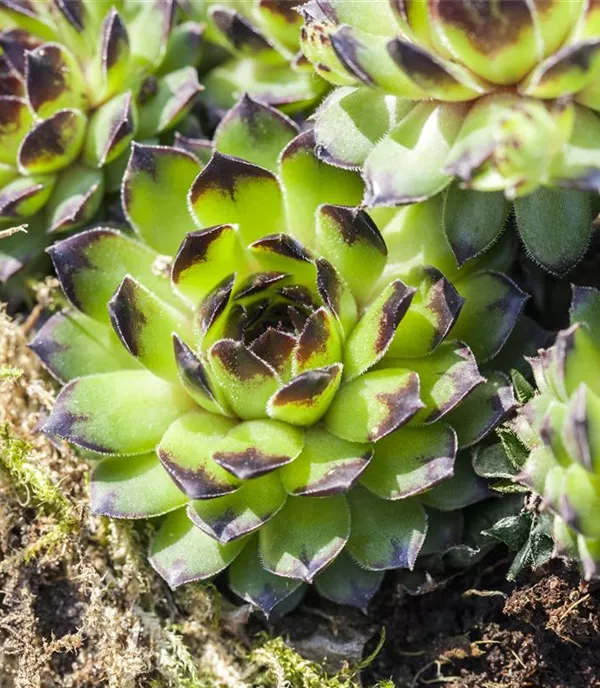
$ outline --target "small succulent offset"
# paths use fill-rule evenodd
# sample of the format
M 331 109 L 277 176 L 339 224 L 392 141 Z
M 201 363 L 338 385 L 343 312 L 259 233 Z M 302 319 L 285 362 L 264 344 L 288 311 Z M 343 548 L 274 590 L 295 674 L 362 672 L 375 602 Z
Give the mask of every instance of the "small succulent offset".
M 589 192 L 600 190 L 600 86 L 600 12 L 595 2 L 552 0 L 537 3 L 526 0 L 497 1 L 391 0 L 379 2 L 346 2 L 342 0 L 313 0 L 303 6 L 302 48 L 321 76 L 339 86 L 322 105 L 316 117 L 315 133 L 319 157 L 335 165 L 363 170 L 367 205 L 390 205 L 421 201 L 447 188 L 445 231 L 460 264 L 489 247 L 497 238 L 512 207 L 521 237 L 530 255 L 551 272 L 563 274 L 582 257 L 592 232 Z
M 173 0 L 123 0 L 107 2 L 103 0 L 39 0 L 35 2 L 2 0 L 0 7 L 0 225 L 28 224 L 28 234 L 18 233 L 0 244 L 0 281 L 5 281 L 47 246 L 49 233 L 68 232 L 90 221 L 101 206 L 105 193 L 119 187 L 131 140 L 153 139 L 175 125 L 187 112 L 200 89 L 192 62 L 199 54 L 201 26 L 192 22 L 173 26 Z
M 490 496 L 486 484 L 473 471 L 469 449 L 504 420 L 516 405 L 507 377 L 494 371 L 495 361 L 508 348 L 526 297 L 505 275 L 480 265 L 458 271 L 440 232 L 438 200 L 380 214 L 381 232 L 367 212 L 353 208 L 364 192 L 359 175 L 323 164 L 315 156 L 312 130 L 299 134 L 294 124 L 278 111 L 244 97 L 225 117 L 215 135 L 216 149 L 205 167 L 188 149 L 134 145 L 122 188 L 123 205 L 138 239 L 98 227 L 57 243 L 49 250 L 71 309 L 51 317 L 31 345 L 64 386 L 44 429 L 102 458 L 91 475 L 92 510 L 115 518 L 146 518 L 167 514 L 152 544 L 151 563 L 172 586 L 211 577 L 228 567 L 231 590 L 269 614 L 278 605 L 292 605 L 311 582 L 331 600 L 365 608 L 387 569 L 412 568 L 419 553 L 443 547 L 443 514 Z M 511 257 L 501 245 L 488 256 L 487 267 L 500 267 Z M 441 273 L 440 266 L 453 272 L 454 285 Z
M 600 561 L 600 375 L 600 292 L 590 287 L 574 287 L 571 309 L 571 326 L 559 334 L 553 347 L 539 351 L 539 356 L 530 360 L 538 391 L 519 411 L 517 418 L 508 425 L 513 435 L 514 458 L 524 451 L 526 459 L 517 479 L 541 497 L 543 505 L 554 518 L 553 531 L 557 551 L 579 561 L 586 579 L 598 576 Z M 520 441 L 521 449 L 514 443 Z
M 303 20 L 294 7 L 299 3 L 295 0 L 180 0 L 182 6 L 190 17 L 206 23 L 205 39 L 209 42 L 225 49 L 230 57 L 209 71 L 203 79 L 206 90 L 204 96 L 207 103 L 213 107 L 228 109 L 245 93 L 257 100 L 280 108 L 287 113 L 302 110 L 315 103 L 325 92 L 328 84 L 318 76 L 299 50 L 300 32 Z

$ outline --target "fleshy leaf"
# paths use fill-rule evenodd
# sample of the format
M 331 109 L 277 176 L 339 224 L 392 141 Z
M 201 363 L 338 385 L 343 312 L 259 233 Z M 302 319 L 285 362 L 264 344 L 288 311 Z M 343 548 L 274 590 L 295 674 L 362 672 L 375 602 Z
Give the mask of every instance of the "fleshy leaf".
M 269 571 L 277 575 L 298 579 L 308 583 L 340 553 L 346 543 L 350 533 L 350 513 L 344 496 L 337 495 L 321 498 L 289 497 L 280 512 L 263 526 L 259 533 L 259 551 L 264 567 Z
M 356 563 L 344 550 L 325 571 L 318 575 L 315 581 L 315 587 L 322 596 L 338 604 L 348 605 L 359 608 L 365 613 L 369 602 L 380 586 L 384 575 L 383 571 L 368 571 Z
M 352 530 L 347 546 L 348 553 L 364 568 L 373 571 L 402 568 L 412 569 L 425 539 L 427 528 L 427 514 L 417 499 L 404 499 L 396 501 L 381 500 L 364 488 L 358 487 L 348 495 L 352 518 Z
M 280 231 L 284 226 L 282 195 L 277 178 L 270 172 L 262 167 L 227 156 L 215 151 L 209 162 L 196 179 L 189 193 L 189 202 L 200 229 L 225 223 L 238 224 L 243 240 L 246 245 L 265 236 Z
M 467 452 L 458 453 L 455 463 L 454 476 L 442 482 L 424 494 L 420 498 L 423 503 L 442 511 L 453 511 L 478 502 L 490 496 L 490 492 L 487 481 L 482 480 L 475 472 L 473 468 L 471 455 Z
M 180 509 L 168 515 L 152 542 L 149 560 L 154 569 L 162 576 L 173 589 L 185 583 L 210 578 L 226 568 L 236 557 L 245 545 L 245 538 L 222 545 L 196 527 L 187 517 L 185 509 Z
M 17 155 L 22 139 L 31 128 L 33 121 L 33 115 L 30 110 L 26 101 L 20 98 L 9 96 L 0 96 L 0 162 L 14 166 Z
M 259 609 L 268 617 L 277 605 L 288 598 L 304 584 L 300 581 L 272 574 L 263 568 L 259 554 L 257 538 L 250 541 L 230 567 L 228 572 L 230 589 L 237 595 Z
M 335 398 L 325 419 L 325 424 L 329 431 L 344 439 L 355 442 L 375 442 L 408 422 L 423 406 L 420 396 L 419 377 L 408 369 L 391 368 L 369 372 L 342 386 Z
M 514 205 L 518 230 L 530 256 L 550 272 L 561 275 L 573 267 L 583 256 L 589 243 L 591 234 L 591 211 L 589 194 L 577 190 L 541 188 L 531 194 L 514 200 Z M 568 225 L 569 231 L 564 230 Z
M 158 455 L 163 465 L 179 488 L 192 499 L 210 499 L 224 495 L 236 490 L 240 483 L 236 478 L 223 469 L 210 458 L 212 451 L 226 434 L 235 424 L 234 420 L 195 409 L 180 417 L 171 424 L 162 438 L 157 448 Z
M 199 171 L 200 166 L 193 156 L 180 149 L 163 146 L 151 146 L 134 143 L 122 184 L 122 203 L 129 222 L 141 238 L 150 246 L 161 254 L 174 255 L 187 233 L 196 227 L 187 206 L 187 192 Z
M 62 232 L 77 228 L 91 220 L 99 208 L 104 195 L 104 179 L 101 171 L 83 166 L 75 163 L 61 173 L 52 195 L 46 207 L 50 232 Z
M 170 424 L 193 406 L 192 400 L 179 389 L 145 371 L 120 371 L 92 375 L 73 380 L 61 390 L 50 416 L 44 427 L 45 432 L 57 435 L 80 447 L 102 454 L 140 454 L 152 451 Z
M 255 479 L 244 481 L 236 492 L 212 499 L 195 500 L 188 508 L 188 515 L 195 525 L 222 544 L 230 542 L 259 529 L 281 509 L 288 497 L 277 474 L 272 473 Z
M 283 382 L 288 382 L 291 377 L 293 356 L 297 343 L 296 338 L 291 335 L 269 327 L 262 335 L 253 341 L 250 347 L 251 351 L 276 370 Z
M 179 490 L 159 461 L 156 454 L 152 453 L 133 457 L 115 457 L 103 460 L 95 468 L 91 477 L 91 509 L 93 514 L 108 516 L 112 518 L 148 518 L 161 515 L 185 505 L 188 500 L 187 496 Z
M 125 150 L 131 141 L 137 128 L 137 111 L 131 92 L 125 92 L 114 97 L 109 101 L 98 108 L 91 116 L 86 137 L 83 155 L 85 163 L 92 167 L 102 167 L 118 158 Z
M 228 111 L 217 127 L 214 138 L 215 146 L 221 153 L 238 157 L 260 166 L 276 174 L 278 170 L 278 156 L 284 148 L 299 132 L 294 122 L 275 109 L 252 99 L 245 94 L 232 109 Z
M 303 431 L 276 420 L 267 419 L 242 422 L 233 427 L 212 451 L 212 459 L 225 469 L 241 480 L 247 480 L 261 476 L 294 461 L 302 450 L 304 443 Z
M 4 186 L 0 190 L 0 220 L 11 220 L 15 221 L 33 215 L 43 208 L 52 193 L 56 180 L 55 176 L 47 175 L 34 175 L 25 177 L 18 177 Z
M 68 381 L 78 377 L 95 373 L 113 372 L 119 370 L 139 367 L 124 350 L 113 331 L 107 325 L 102 325 L 80 312 L 73 310 L 65 310 L 54 315 L 45 322 L 29 345 L 53 376 L 62 381 Z
M 341 338 L 335 317 L 324 307 L 318 309 L 308 318 L 300 335 L 293 353 L 292 374 L 295 376 L 313 369 L 324 367 L 340 362 L 342 357 L 342 345 Z
M 387 352 L 402 319 L 409 309 L 415 290 L 408 287 L 400 280 L 393 280 L 368 307 L 346 341 L 344 354 L 345 378 L 351 380 L 366 371 L 378 362 Z
M 275 392 L 268 402 L 267 412 L 270 417 L 293 425 L 304 426 L 312 425 L 323 417 L 335 396 L 340 384 L 342 375 L 342 367 L 339 363 L 324 368 L 309 370 L 294 378 L 288 383 Z
M 283 484 L 288 493 L 295 496 L 306 496 L 319 497 L 346 492 L 351 488 L 365 469 L 373 454 L 372 446 L 365 444 L 352 443 L 341 439 L 321 428 L 316 427 L 306 431 L 303 450 L 297 458 L 279 472 Z
M 440 424 L 425 428 L 403 427 L 376 443 L 374 457 L 359 482 L 381 499 L 392 500 L 404 499 L 424 492 L 453 475 L 457 446 L 456 434 L 451 427 Z
M 387 136 L 382 139 L 368 156 L 363 169 L 363 174 L 366 184 L 365 204 L 376 206 L 395 205 L 422 201 L 438 193 L 450 183 L 452 177 L 441 171 L 461 127 L 466 110 L 466 104 L 433 103 L 423 102 L 414 107 Z
M 583 323 L 589 331 L 596 344 L 600 347 L 600 292 L 594 288 L 582 286 L 573 286 L 573 297 L 571 303 L 569 314 L 571 323 Z

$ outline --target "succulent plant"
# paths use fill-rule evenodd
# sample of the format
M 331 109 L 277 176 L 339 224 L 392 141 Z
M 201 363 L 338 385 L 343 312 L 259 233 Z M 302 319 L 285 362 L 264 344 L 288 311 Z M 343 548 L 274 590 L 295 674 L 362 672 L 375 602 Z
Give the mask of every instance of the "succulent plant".
M 590 240 L 591 217 L 589 190 L 599 192 L 600 154 L 600 88 L 600 13 L 595 2 L 551 0 L 541 3 L 526 0 L 496 1 L 391 0 L 374 3 L 337 0 L 313 0 L 303 5 L 302 49 L 319 74 L 337 86 L 316 115 L 315 133 L 318 156 L 334 165 L 363 170 L 367 205 L 394 205 L 419 201 L 446 190 L 445 232 L 460 264 L 494 244 L 512 210 L 524 245 L 535 260 L 554 273 L 563 274 L 581 258 Z
M 509 423 L 505 444 L 510 459 L 521 470 L 515 478 L 538 495 L 546 512 L 553 516 L 553 531 L 557 552 L 579 560 L 586 578 L 597 576 L 600 562 L 600 529 L 599 525 L 600 501 L 599 458 L 600 388 L 598 383 L 600 367 L 600 292 L 590 287 L 574 287 L 570 316 L 572 325 L 559 333 L 554 346 L 540 351 L 538 356 L 530 360 L 536 382 L 537 390 L 519 411 L 518 416 Z
M 0 243 L 0 281 L 5 281 L 48 244 L 48 234 L 75 230 L 95 217 L 106 192 L 118 189 L 132 139 L 151 140 L 175 125 L 187 112 L 200 89 L 193 63 L 199 52 L 201 25 L 190 22 L 173 27 L 173 0 L 121 0 L 112 3 L 101 0 L 39 0 L 35 2 L 2 0 L 0 11 L 0 227 L 28 224 L 28 233 L 18 233 Z
M 71 308 L 50 318 L 30 345 L 64 386 L 44 429 L 101 458 L 91 476 L 92 511 L 117 518 L 146 518 L 167 514 L 153 542 L 150 561 L 172 587 L 216 575 L 228 567 L 231 590 L 268 613 L 296 601 L 310 582 L 333 601 L 365 607 L 387 569 L 412 568 L 419 553 L 444 546 L 443 514 L 488 497 L 487 485 L 472 471 L 470 448 L 506 418 L 516 405 L 509 382 L 493 363 L 507 352 L 526 297 L 506 276 L 490 268 L 502 268 L 513 255 L 503 242 L 479 264 L 458 270 L 440 232 L 438 199 L 407 208 L 378 210 L 381 232 L 368 212 L 354 208 L 363 191 L 360 175 L 323 164 L 315 157 L 313 131 L 298 134 L 295 124 L 275 110 L 245 97 L 223 118 L 215 137 L 216 148 L 205 167 L 192 153 L 195 143 L 185 139 L 186 149 L 134 144 L 123 184 L 123 203 L 137 239 L 101 227 L 75 235 L 48 249 Z M 440 270 L 448 267 L 454 284 Z
M 206 89 L 204 96 L 209 105 L 228 110 L 245 93 L 259 101 L 276 106 L 289 113 L 305 109 L 315 103 L 327 89 L 327 82 L 318 77 L 299 49 L 300 31 L 303 22 L 301 16 L 294 8 L 299 3 L 295 0 L 181 0 L 181 5 L 192 18 L 206 23 L 206 41 L 225 49 L 228 58 L 207 72 L 203 80 Z

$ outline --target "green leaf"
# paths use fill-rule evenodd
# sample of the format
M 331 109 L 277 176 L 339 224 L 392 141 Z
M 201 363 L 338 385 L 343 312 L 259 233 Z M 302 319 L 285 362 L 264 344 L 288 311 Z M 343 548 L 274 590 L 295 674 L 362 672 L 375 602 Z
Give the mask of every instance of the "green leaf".
M 130 276 L 126 276 L 108 303 L 108 310 L 112 326 L 127 351 L 149 371 L 169 381 L 177 381 L 177 367 L 171 344 L 172 332 L 188 339 L 192 338 L 189 315 L 165 303 L 149 290 Z
M 310 426 L 320 420 L 327 411 L 338 390 L 341 381 L 342 367 L 339 363 L 323 368 L 310 370 L 296 377 L 276 391 L 268 401 L 267 412 L 270 417 L 293 425 L 304 426 Z
M 347 546 L 348 553 L 364 568 L 373 571 L 402 568 L 413 569 L 417 557 L 425 539 L 427 528 L 427 514 L 417 499 L 404 499 L 397 501 L 388 501 L 380 499 L 362 487 L 358 487 L 348 495 L 351 510 L 352 530 Z
M 215 151 L 209 162 L 198 176 L 189 193 L 189 202 L 199 228 L 205 228 L 225 223 L 238 224 L 243 241 L 247 245 L 267 235 L 279 232 L 284 226 L 282 194 L 277 178 L 269 171 L 261 167 L 220 153 Z
M 200 60 L 202 55 L 205 50 L 203 33 L 205 28 L 203 24 L 192 21 L 186 21 L 172 28 L 169 36 L 165 55 L 156 74 L 164 75 L 190 65 L 196 66 Z
M 503 192 L 484 192 L 468 189 L 462 189 L 458 183 L 453 183 L 448 189 L 444 196 L 443 222 L 445 235 L 456 258 L 458 266 L 462 266 L 464 263 L 482 253 L 492 246 L 501 234 L 507 221 L 510 206 L 506 200 Z
M 347 541 L 350 531 L 350 513 L 344 496 L 337 495 L 323 498 L 289 497 L 282 510 L 262 527 L 259 533 L 259 548 L 261 559 L 265 568 L 276 575 L 302 580 L 308 583 L 340 553 Z
M 0 189 L 0 216 L 1 220 L 16 221 L 33 215 L 42 209 L 48 200 L 56 183 L 56 177 L 49 175 L 33 175 L 25 177 L 21 176 L 11 181 Z
M 227 432 L 235 426 L 235 421 L 196 408 L 174 420 L 163 435 L 157 448 L 158 455 L 163 465 L 179 488 L 192 499 L 212 499 L 234 491 L 239 487 L 240 481 L 213 461 L 211 457 L 212 452 Z
M 109 101 L 98 108 L 91 116 L 86 136 L 83 157 L 84 162 L 91 167 L 102 167 L 118 158 L 124 152 L 131 141 L 136 131 L 138 118 L 136 105 L 131 92 L 125 92 L 114 97 Z
M 265 570 L 260 559 L 257 539 L 252 539 L 232 564 L 229 569 L 229 586 L 234 593 L 260 610 L 268 617 L 278 604 L 287 599 L 299 589 L 306 586 L 300 581 L 275 575 Z
M 292 462 L 301 453 L 304 443 L 303 431 L 276 420 L 267 419 L 242 422 L 233 427 L 212 451 L 212 459 L 225 469 L 241 480 L 248 480 L 268 473 Z
M 292 363 L 292 374 L 295 376 L 307 371 L 341 362 L 342 354 L 342 343 L 336 320 L 327 309 L 322 307 L 313 312 L 307 320 L 294 348 Z
M 98 210 L 104 196 L 104 177 L 101 171 L 92 169 L 75 163 L 61 173 L 46 208 L 50 232 L 61 232 L 75 229 L 91 221 Z
M 158 516 L 183 506 L 188 500 L 187 496 L 180 491 L 159 461 L 154 451 L 153 452 L 142 456 L 109 458 L 100 462 L 93 471 L 91 478 L 91 509 L 93 514 L 108 516 L 112 518 L 148 518 Z
M 527 251 L 532 258 L 550 272 L 560 276 L 576 265 L 583 256 L 589 243 L 591 234 L 591 211 L 589 194 L 577 190 L 541 188 L 525 197 L 515 199 L 514 204 L 518 229 Z
M 572 288 L 573 294 L 569 314 L 571 324 L 580 323 L 584 325 L 590 333 L 597 346 L 600 346 L 600 292 L 594 288 L 574 285 Z
M 149 560 L 153 568 L 166 580 L 170 587 L 174 589 L 185 583 L 210 578 L 226 568 L 241 551 L 246 543 L 245 538 L 222 545 L 199 529 L 189 520 L 183 508 L 168 515 L 152 542 Z
M 57 435 L 80 447 L 102 454 L 140 454 L 152 451 L 170 424 L 193 406 L 193 401 L 179 389 L 145 371 L 130 371 L 126 370 L 92 375 L 74 380 L 62 389 L 56 401 L 51 414 L 44 427 L 45 432 Z
M 256 101 L 245 93 L 234 107 L 228 111 L 217 127 L 214 137 L 215 147 L 221 153 L 243 159 L 277 174 L 279 154 L 298 133 L 297 125 L 291 120 L 274 108 Z
M 468 106 L 463 103 L 438 103 L 422 102 L 417 105 L 379 142 L 368 156 L 363 166 L 363 175 L 366 185 L 365 204 L 375 206 L 396 205 L 422 201 L 438 193 L 450 183 L 452 177 L 442 171 L 448 155 L 461 127 Z
M 188 517 L 202 530 L 222 544 L 235 540 L 259 529 L 282 508 L 287 498 L 286 493 L 277 474 L 272 473 L 243 482 L 237 491 L 212 499 L 195 500 L 188 508 Z
M 18 151 L 22 140 L 32 126 L 33 120 L 33 115 L 26 100 L 17 97 L 9 96 L 0 96 L 0 162 L 14 166 Z
M 200 170 L 200 166 L 193 156 L 182 150 L 165 146 L 153 146 L 134 143 L 122 184 L 122 202 L 127 218 L 135 231 L 148 245 L 161 254 L 175 255 L 182 241 L 195 226 L 187 205 L 187 194 L 189 189 Z
M 289 494 L 296 496 L 307 496 L 318 497 L 347 492 L 362 474 L 373 454 L 373 450 L 370 445 L 349 442 L 341 439 L 321 428 L 317 427 L 306 430 L 304 446 L 298 457 L 291 463 L 282 468 L 279 472 L 283 485 Z
M 151 0 L 147 2 L 127 2 L 123 7 L 123 17 L 129 33 L 132 58 L 137 66 L 145 70 L 149 67 L 157 67 L 164 57 L 173 21 L 173 5 L 171 1 L 157 0 Z
M 375 454 L 359 482 L 380 498 L 388 500 L 404 499 L 421 493 L 453 476 L 457 445 L 456 433 L 450 427 L 438 424 L 423 428 L 404 427 L 392 433 L 375 444 Z
M 322 596 L 335 603 L 356 607 L 366 613 L 369 602 L 380 586 L 384 575 L 384 571 L 369 571 L 356 564 L 344 550 L 323 573 L 318 575 L 315 581 L 315 587 Z
M 420 396 L 418 376 L 406 369 L 391 368 L 367 373 L 344 385 L 339 391 L 330 407 L 325 420 L 325 425 L 330 432 L 346 440 L 357 442 L 375 442 L 408 422 L 423 406 Z
M 480 446 L 475 449 L 473 457 L 473 467 L 476 474 L 487 479 L 506 479 L 513 480 L 517 473 L 515 466 L 509 458 L 505 449 L 502 443 L 496 443 L 487 447 Z
M 442 511 L 451 511 L 462 508 L 480 501 L 491 495 L 486 481 L 482 480 L 474 471 L 469 453 L 459 453 L 456 457 L 454 475 L 421 496 L 421 500 L 425 505 L 430 506 Z
M 65 310 L 54 315 L 45 322 L 29 345 L 53 376 L 64 382 L 86 375 L 109 372 L 125 369 L 133 369 L 138 367 L 121 345 L 113 331 L 107 326 L 99 323 L 80 312 L 73 310 Z

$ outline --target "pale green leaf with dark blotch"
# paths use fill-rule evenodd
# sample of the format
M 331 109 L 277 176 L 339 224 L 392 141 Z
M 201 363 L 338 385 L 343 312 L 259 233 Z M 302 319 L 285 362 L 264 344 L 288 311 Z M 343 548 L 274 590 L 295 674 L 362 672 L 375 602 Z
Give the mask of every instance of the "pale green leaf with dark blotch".
M 106 103 L 100 106 L 91 116 L 87 130 L 83 155 L 84 162 L 91 167 L 101 167 L 115 160 L 124 152 L 136 133 L 138 119 L 137 106 L 130 91 L 115 96 Z
M 195 500 L 188 508 L 188 516 L 196 526 L 223 544 L 244 536 L 259 529 L 283 507 L 287 497 L 277 473 L 271 473 L 252 480 L 245 480 L 236 491 L 223 496 L 212 499 Z
M 377 227 L 368 214 L 355 208 L 344 206 L 322 205 L 317 209 L 316 220 L 316 251 L 336 267 L 341 276 L 348 284 L 355 298 L 362 303 L 366 302 L 370 295 L 387 262 L 387 247 Z M 357 270 L 358 265 L 361 269 Z
M 278 170 L 278 159 L 281 152 L 285 147 L 298 133 L 297 125 L 291 120 L 277 110 L 265 104 L 255 101 L 245 93 L 234 107 L 228 111 L 217 127 L 214 137 L 215 147 L 222 153 L 238 157 L 267 169 L 276 174 Z
M 158 516 L 183 506 L 187 503 L 188 497 L 180 491 L 160 462 L 155 452 L 133 457 L 115 457 L 103 460 L 94 469 L 91 476 L 90 489 L 91 511 L 96 515 L 102 515 L 114 518 L 148 518 Z
M 173 589 L 185 583 L 210 578 L 226 568 L 242 550 L 246 542 L 244 538 L 222 545 L 195 526 L 187 517 L 185 509 L 180 509 L 167 516 L 151 544 L 149 560 L 154 569 L 162 576 Z
M 435 422 L 458 405 L 474 389 L 484 382 L 484 378 L 480 375 L 475 358 L 469 348 L 461 342 L 443 342 L 431 355 L 420 358 L 386 358 L 381 365 L 408 368 L 418 375 L 420 386 L 420 398 L 425 405 L 416 418 L 416 422 L 429 423 Z
M 126 352 L 110 327 L 101 324 L 76 310 L 65 310 L 54 315 L 45 322 L 29 345 L 50 372 L 58 379 L 65 382 L 81 376 L 97 373 L 112 372 L 124 369 L 134 369 L 139 366 Z
M 315 578 L 315 586 L 320 595 L 337 604 L 347 605 L 359 608 L 366 613 L 369 602 L 380 586 L 384 575 L 384 571 L 370 571 L 358 565 L 346 552 L 342 551 L 329 567 Z
M 341 362 L 342 356 L 342 342 L 336 319 L 326 308 L 322 307 L 313 312 L 307 320 L 294 348 L 292 363 L 292 375 L 296 376 L 307 371 Z
M 458 266 L 462 266 L 466 262 L 491 247 L 503 231 L 507 219 L 510 206 L 502 191 L 492 192 L 484 192 L 468 189 L 462 189 L 458 183 L 452 183 L 444 195 L 443 223 L 445 235 L 455 256 Z
M 132 277 L 126 276 L 121 283 L 108 303 L 108 310 L 112 326 L 126 350 L 148 370 L 158 376 L 172 382 L 177 381 L 177 367 L 171 344 L 172 332 L 187 340 L 193 339 L 188 312 L 176 309 L 164 302 Z
M 344 496 L 337 495 L 321 498 L 289 497 L 283 509 L 259 530 L 259 553 L 264 566 L 269 571 L 278 575 L 301 580 L 310 583 L 318 573 L 338 555 L 345 545 L 350 534 L 350 512 Z
M 125 276 L 129 275 L 140 282 L 162 300 L 177 308 L 181 306 L 181 302 L 173 292 L 168 278 L 156 273 L 152 268 L 158 256 L 155 252 L 142 244 L 122 234 L 110 229 L 95 229 L 77 234 L 53 245 L 48 251 L 52 259 L 64 293 L 71 303 L 79 310 L 102 323 L 109 323 L 107 303 Z
M 80 447 L 103 454 L 139 454 L 152 451 L 169 425 L 193 406 L 194 402 L 178 387 L 169 384 L 146 371 L 130 371 L 126 370 L 92 375 L 73 380 L 61 390 L 50 416 L 44 426 L 46 432 L 57 435 Z
M 339 437 L 354 442 L 375 442 L 406 423 L 424 407 L 420 397 L 419 378 L 411 370 L 404 368 L 391 368 L 369 372 L 342 386 L 330 407 L 324 422 L 328 430 Z
M 257 23 L 268 36 L 276 43 L 293 54 L 298 51 L 298 43 L 300 30 L 303 22 L 299 12 L 296 12 L 291 3 L 275 3 L 268 0 L 259 0 L 254 10 L 254 16 L 256 17 Z
M 316 145 L 316 153 L 319 158 L 331 164 L 342 167 L 358 169 L 363 165 L 368 155 L 380 139 L 414 107 L 414 103 L 400 98 L 394 99 L 394 107 L 390 107 L 390 99 L 386 94 L 362 87 L 342 87 L 333 91 L 321 105 L 315 115 L 314 133 Z
M 43 208 L 51 194 L 56 182 L 56 175 L 41 175 L 20 176 L 3 186 L 0 190 L 0 221 L 15 221 L 32 216 Z
M 139 114 L 138 137 L 142 139 L 153 137 L 163 133 L 177 125 L 180 121 L 189 111 L 202 88 L 198 81 L 197 71 L 189 65 L 158 78 L 156 91 L 149 95 L 139 106 Z
M 457 438 L 452 428 L 441 424 L 436 424 L 430 427 L 422 428 L 404 427 L 392 433 L 375 444 L 375 455 L 359 482 L 380 498 L 390 500 L 404 499 L 421 493 L 449 478 L 453 475 L 457 446 Z
M 318 206 L 324 203 L 339 205 L 356 206 L 360 204 L 363 193 L 363 182 L 357 173 L 336 168 L 321 161 L 314 154 L 315 139 L 313 131 L 309 130 L 296 137 L 284 150 L 280 158 L 279 176 L 286 191 L 284 199 L 286 226 L 289 233 L 304 245 L 313 247 L 315 239 L 315 213 Z
M 224 393 L 230 406 L 239 417 L 245 419 L 262 418 L 266 417 L 267 402 L 280 386 L 280 381 L 274 369 L 253 353 L 241 342 L 228 339 L 223 339 L 215 343 L 208 352 L 208 360 L 214 374 Z
M 359 444 L 341 439 L 321 428 L 315 427 L 306 430 L 303 450 L 293 462 L 283 467 L 279 472 L 283 485 L 289 494 L 297 496 L 325 496 L 348 491 L 359 478 L 367 466 L 373 454 L 372 446 L 365 443 Z
M 342 375 L 342 364 L 334 364 L 327 367 L 309 370 L 292 379 L 272 395 L 268 402 L 267 411 L 269 417 L 297 426 L 311 426 L 324 416 L 331 404 L 339 388 Z
M 426 505 L 442 511 L 451 511 L 462 508 L 480 501 L 491 495 L 487 482 L 480 478 L 473 469 L 472 458 L 469 452 L 458 453 L 455 463 L 454 475 L 420 497 L 421 501 Z
M 431 266 L 415 266 L 409 273 L 410 282 L 417 286 L 408 310 L 397 327 L 387 352 L 388 357 L 412 357 L 425 356 L 435 350 L 453 327 L 464 305 L 464 300 L 453 286 L 438 269 Z
M 487 381 L 477 387 L 467 398 L 445 417 L 445 422 L 457 432 L 460 449 L 474 445 L 486 436 L 496 427 L 509 418 L 517 406 L 510 381 L 503 373 L 494 372 L 487 375 Z
M 150 0 L 146 2 L 127 2 L 122 7 L 123 18 L 129 33 L 132 59 L 137 68 L 145 71 L 149 68 L 158 66 L 164 57 L 170 33 L 173 23 L 173 3 L 162 0 Z
M 106 12 L 99 28 L 94 34 L 91 42 L 97 43 L 102 47 L 95 54 L 86 75 L 89 86 L 89 90 L 93 95 L 93 105 L 106 101 L 124 89 L 129 84 L 130 68 L 130 46 L 128 30 L 116 8 L 114 6 Z
M 265 570 L 261 562 L 258 546 L 258 538 L 252 538 L 228 570 L 228 578 L 229 586 L 233 592 L 244 600 L 257 607 L 268 617 L 277 605 L 288 598 L 299 589 L 307 586 L 300 581 L 275 575 Z
M 600 292 L 592 287 L 578 286 L 573 286 L 573 294 L 569 314 L 571 324 L 578 323 L 582 324 L 587 328 L 596 344 L 600 347 Z
M 150 247 L 162 254 L 175 255 L 186 234 L 194 230 L 195 226 L 187 205 L 187 193 L 192 183 L 200 170 L 200 165 L 192 155 L 182 150 L 165 146 L 143 145 L 134 142 L 122 183 L 122 202 L 127 218 L 135 231 Z
M 50 118 L 36 122 L 30 129 L 20 144 L 17 156 L 17 164 L 22 174 L 48 174 L 63 168 L 74 162 L 78 156 L 85 140 L 87 125 L 87 119 L 80 110 L 66 109 L 57 112 Z
M 366 371 L 378 362 L 385 356 L 398 328 L 402 319 L 409 309 L 415 290 L 406 286 L 401 280 L 394 280 L 372 302 L 365 311 L 347 339 L 344 350 L 344 375 L 346 380 L 351 380 Z
M 33 121 L 33 115 L 25 99 L 12 96 L 0 96 L 0 162 L 14 166 L 18 150 L 22 140 L 26 133 L 31 129 Z
M 457 136 L 468 106 L 463 103 L 438 103 L 422 102 L 415 106 L 375 147 L 368 156 L 363 166 L 363 175 L 366 185 L 365 202 L 369 205 L 394 205 L 422 201 L 438 193 L 450 183 L 452 177 L 442 171 L 449 152 Z
M 51 197 L 46 207 L 46 211 L 50 232 L 58 232 L 69 231 L 91 221 L 99 208 L 103 198 L 105 189 L 103 172 L 96 169 L 91 169 L 82 165 L 75 164 L 61 172 Z
M 211 455 L 213 460 L 241 480 L 249 480 L 273 471 L 293 461 L 301 453 L 304 443 L 304 434 L 302 430 L 272 419 L 254 420 L 239 423 L 232 428 L 213 450 Z
M 266 169 L 250 163 L 227 156 L 215 151 L 209 162 L 195 180 L 188 195 L 188 202 L 200 230 L 225 223 L 238 225 L 243 241 L 247 245 L 265 236 L 279 232 L 285 227 L 283 213 L 282 192 L 277 178 Z
M 374 571 L 402 568 L 412 569 L 425 539 L 427 528 L 427 516 L 418 499 L 406 499 L 391 501 L 380 499 L 364 488 L 358 486 L 348 496 L 351 511 L 352 531 L 347 546 L 347 552 L 364 568 Z
M 574 119 L 570 128 L 568 141 L 564 144 L 560 155 L 554 158 L 550 172 L 550 184 L 555 186 L 592 191 L 591 201 L 595 200 L 598 187 L 597 176 L 599 165 L 600 119 L 596 111 L 600 109 L 600 82 L 596 79 L 593 84 L 576 95 L 576 100 L 589 107 L 574 105 Z
M 583 256 L 590 240 L 592 227 L 591 207 L 588 193 L 579 190 L 548 188 L 544 187 L 526 196 L 515 199 L 514 204 L 518 230 L 529 255 L 550 272 L 560 276 L 576 265 Z

